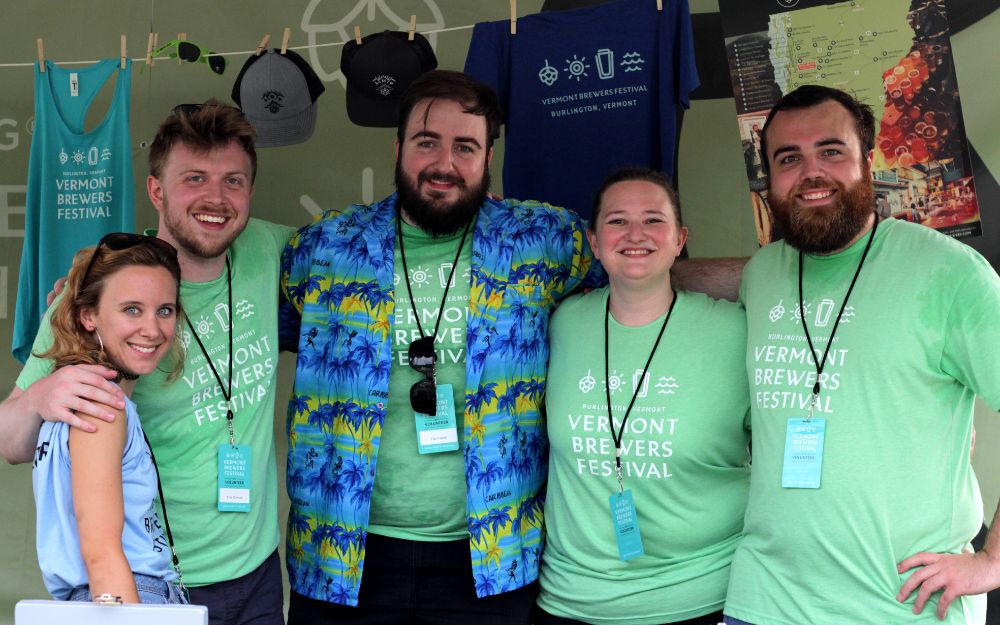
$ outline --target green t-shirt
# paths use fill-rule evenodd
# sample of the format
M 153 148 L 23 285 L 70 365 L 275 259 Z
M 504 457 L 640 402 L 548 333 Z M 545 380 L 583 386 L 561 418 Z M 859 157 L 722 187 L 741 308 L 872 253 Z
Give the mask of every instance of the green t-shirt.
M 393 355 L 389 378 L 389 404 L 379 446 L 378 467 L 372 493 L 369 532 L 408 540 L 441 541 L 467 538 L 465 469 L 463 447 L 466 365 L 466 335 L 470 280 L 472 237 L 471 231 L 465 241 L 452 281 L 435 343 L 437 350 L 437 383 L 453 386 L 458 442 L 457 451 L 419 454 L 415 418 L 410 402 L 410 387 L 424 377 L 407 364 L 409 343 L 420 336 L 404 277 L 400 246 L 396 245 L 394 262 L 395 306 L 392 342 Z M 462 236 L 461 231 L 449 236 L 434 237 L 403 223 L 404 244 L 410 284 L 424 334 L 429 335 L 434 332 L 445 288 Z
M 280 253 L 292 232 L 290 228 L 253 219 L 229 249 L 232 272 L 232 302 L 233 363 L 232 390 L 236 442 L 252 448 L 251 509 L 248 513 L 217 511 L 217 473 L 219 444 L 228 443 L 225 403 L 221 389 L 185 322 L 177 329 L 187 353 L 182 377 L 170 384 L 161 370 L 140 378 L 132 395 L 157 461 L 172 532 L 186 585 L 198 586 L 234 579 L 255 570 L 277 547 L 280 533 L 277 520 L 277 494 L 274 438 L 274 404 L 278 355 L 277 304 Z M 227 279 L 225 269 L 217 279 L 202 283 L 181 282 L 181 303 L 223 380 L 227 384 L 229 322 Z M 23 389 L 50 372 L 50 362 L 30 357 L 16 382 Z M 33 352 L 40 353 L 51 343 L 51 327 L 44 322 L 34 344 Z
M 610 319 L 610 375 L 605 379 L 603 327 L 608 288 L 564 301 L 553 315 L 550 332 L 551 351 L 546 410 L 550 450 L 546 514 L 547 540 L 541 564 L 539 605 L 551 614 L 595 624 L 641 625 L 685 620 L 722 609 L 731 560 L 741 533 L 749 485 L 747 381 L 742 357 L 745 343 L 745 318 L 737 305 L 682 291 L 645 378 L 641 375 L 664 318 L 640 327 L 626 327 Z M 622 439 L 624 487 L 633 491 L 645 555 L 626 562 L 619 560 L 608 498 L 617 491 L 614 442 L 608 428 L 605 387 L 611 383 L 614 422 L 618 428 L 634 391 L 640 388 Z
M 836 333 L 823 374 L 825 378 L 816 415 L 827 420 L 819 489 L 787 489 L 780 486 L 788 418 L 804 417 L 816 375 L 798 311 L 798 252 L 781 242 L 762 248 L 745 268 L 741 293 L 748 320 L 747 366 L 750 379 L 754 452 L 751 491 L 744 538 L 734 558 L 726 614 L 758 625 L 935 623 L 936 593 L 919 617 L 911 613 L 916 592 L 903 604 L 894 597 L 910 574 L 898 575 L 895 564 L 920 551 L 957 553 L 965 549 L 982 525 L 982 502 L 969 457 L 975 393 L 1000 408 L 1000 378 L 997 374 L 997 355 L 1000 351 L 1000 279 L 986 261 L 972 249 L 930 229 L 890 219 L 881 223 Z M 827 257 L 804 257 L 805 314 L 815 349 L 822 354 L 867 240 L 867 235 L 845 251 Z M 957 599 L 948 609 L 946 623 L 983 623 L 984 596 Z

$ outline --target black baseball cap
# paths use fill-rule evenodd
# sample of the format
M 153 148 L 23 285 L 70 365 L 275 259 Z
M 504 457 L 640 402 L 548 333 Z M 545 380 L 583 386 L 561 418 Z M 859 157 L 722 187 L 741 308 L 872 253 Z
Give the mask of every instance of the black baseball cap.
M 437 60 L 427 38 L 415 32 L 413 41 L 408 41 L 408 32 L 385 31 L 364 37 L 360 45 L 353 39 L 344 44 L 341 60 L 341 69 L 347 81 L 346 100 L 348 117 L 355 124 L 368 127 L 396 127 L 399 121 L 399 108 L 402 95 L 408 85 L 420 75 L 437 67 Z

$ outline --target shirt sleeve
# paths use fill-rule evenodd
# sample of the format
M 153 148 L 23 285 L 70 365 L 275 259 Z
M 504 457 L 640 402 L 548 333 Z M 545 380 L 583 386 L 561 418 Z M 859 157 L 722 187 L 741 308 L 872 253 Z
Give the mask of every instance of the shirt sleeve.
M 284 247 L 281 258 L 281 273 L 279 291 L 279 346 L 282 351 L 297 351 L 305 289 L 308 281 L 311 264 L 314 234 L 319 226 L 307 225 L 295 233 Z
M 52 336 L 49 318 L 52 305 L 43 317 L 31 348 L 31 354 L 25 363 L 15 383 L 19 389 L 24 390 L 34 382 L 52 373 L 52 362 L 47 359 L 39 358 L 33 354 L 44 353 L 52 344 Z

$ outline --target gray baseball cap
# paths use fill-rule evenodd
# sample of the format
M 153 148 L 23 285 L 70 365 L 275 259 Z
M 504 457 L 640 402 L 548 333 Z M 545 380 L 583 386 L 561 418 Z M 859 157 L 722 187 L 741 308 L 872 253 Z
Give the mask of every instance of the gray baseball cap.
M 232 97 L 257 131 L 256 147 L 277 147 L 297 144 L 307 141 L 314 131 L 317 114 L 316 100 L 325 88 L 308 63 L 294 51 L 288 49 L 284 55 L 276 49 L 258 55 L 251 55 L 242 68 L 233 88 Z

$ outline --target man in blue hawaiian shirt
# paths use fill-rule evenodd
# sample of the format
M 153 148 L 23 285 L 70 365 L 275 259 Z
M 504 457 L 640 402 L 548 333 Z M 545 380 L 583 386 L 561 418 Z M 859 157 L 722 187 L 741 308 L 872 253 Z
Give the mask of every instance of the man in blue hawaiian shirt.
M 434 71 L 413 82 L 404 96 L 396 143 L 396 193 L 375 204 L 326 213 L 298 232 L 285 250 L 282 269 L 283 343 L 298 351 L 294 392 L 289 409 L 288 493 L 291 501 L 287 550 L 292 593 L 288 623 L 389 623 L 422 622 L 529 623 L 538 572 L 547 445 L 541 410 L 548 356 L 547 323 L 553 305 L 572 290 L 602 280 L 585 238 L 583 220 L 570 211 L 531 201 L 497 200 L 489 197 L 489 162 L 502 119 L 493 90 L 458 72 Z

